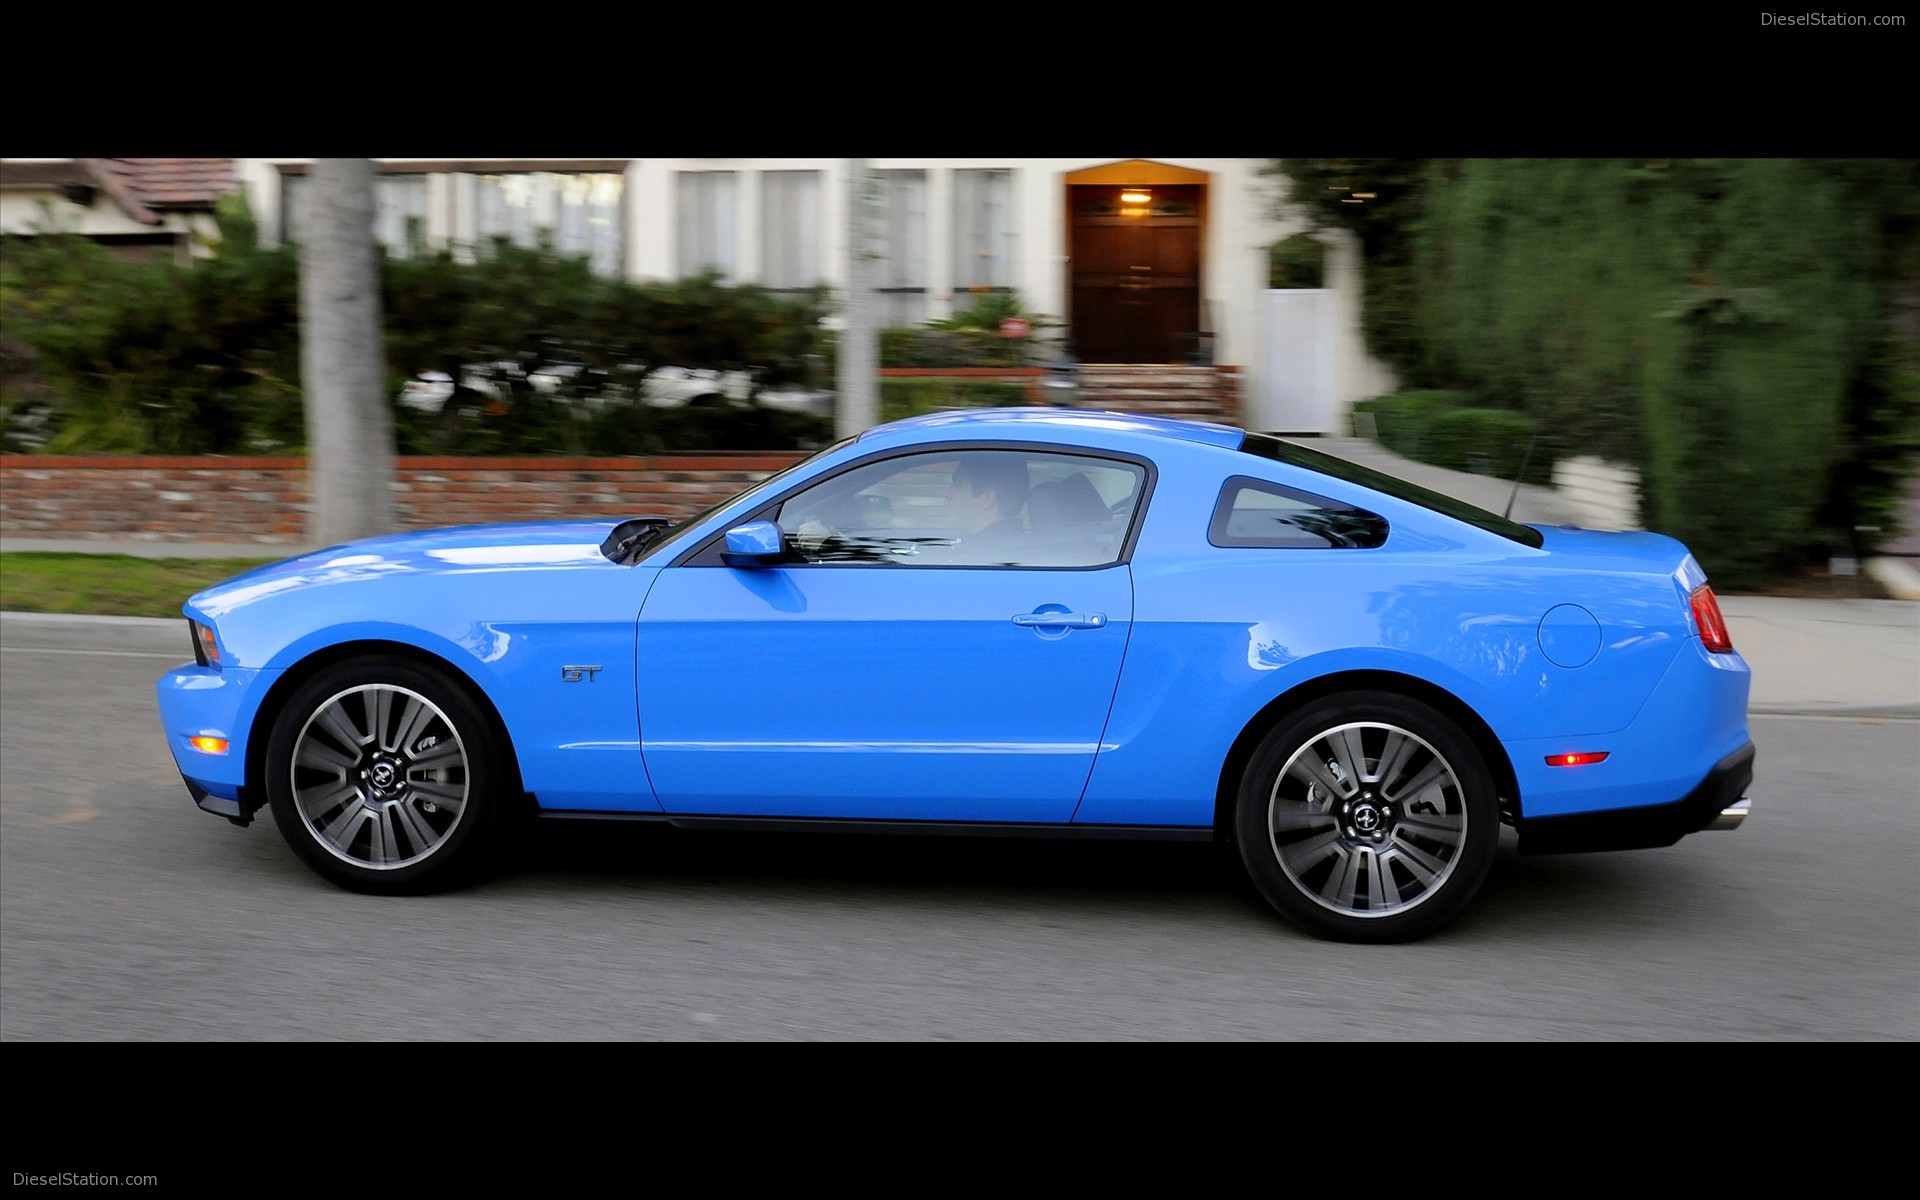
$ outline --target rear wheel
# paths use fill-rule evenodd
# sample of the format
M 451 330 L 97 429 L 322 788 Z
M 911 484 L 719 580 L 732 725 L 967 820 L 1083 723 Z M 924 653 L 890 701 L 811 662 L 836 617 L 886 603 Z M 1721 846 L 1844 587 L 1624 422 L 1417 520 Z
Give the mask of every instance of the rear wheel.
M 1236 808 L 1236 833 L 1242 859 L 1257 890 L 1280 914 L 1321 937 L 1360 942 L 1402 941 L 1426 935 L 1456 916 L 1477 892 L 1489 871 L 1498 839 L 1498 807 L 1490 772 L 1473 744 L 1450 720 L 1429 706 L 1392 693 L 1356 692 L 1329 697 L 1278 724 L 1261 742 L 1243 775 Z
M 480 708 L 445 673 L 420 664 L 363 657 L 326 668 L 294 693 L 274 724 L 267 753 L 267 792 L 276 824 L 296 854 L 327 879 L 357 891 L 394 894 L 438 890 L 470 881 L 488 863 L 508 802 L 506 777 Z

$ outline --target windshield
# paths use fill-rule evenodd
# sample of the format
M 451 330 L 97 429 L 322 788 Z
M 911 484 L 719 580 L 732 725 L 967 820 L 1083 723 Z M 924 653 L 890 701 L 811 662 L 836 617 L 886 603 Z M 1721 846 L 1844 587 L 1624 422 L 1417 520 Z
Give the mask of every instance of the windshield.
M 788 467 L 729 497 L 709 506 L 671 526 L 667 532 L 649 545 L 641 561 L 657 558 L 662 551 L 672 547 L 711 515 L 744 498 L 778 486 L 785 478 L 823 456 L 841 448 L 855 439 L 850 437 L 839 440 L 792 464 Z
M 1418 505 L 1534 548 L 1542 547 L 1545 538 L 1540 531 L 1456 498 L 1442 494 L 1370 468 L 1266 434 L 1248 433 L 1240 448 L 1244 452 L 1307 469 L 1347 482 L 1366 487 L 1404 501 Z

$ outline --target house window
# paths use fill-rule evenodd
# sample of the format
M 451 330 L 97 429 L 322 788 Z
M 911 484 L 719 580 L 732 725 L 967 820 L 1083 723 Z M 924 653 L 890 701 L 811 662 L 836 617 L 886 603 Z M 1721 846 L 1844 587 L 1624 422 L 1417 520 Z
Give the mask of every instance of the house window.
M 724 281 L 733 282 L 737 268 L 736 235 L 736 174 L 730 171 L 680 172 L 677 177 L 677 270 L 682 277 L 694 276 L 709 270 L 716 271 Z
M 877 272 L 882 322 L 888 326 L 914 326 L 927 320 L 927 179 L 925 170 L 890 170 L 877 172 L 884 215 L 883 259 Z
M 425 245 L 427 198 L 427 178 L 422 175 L 378 176 L 375 180 L 376 211 L 374 229 L 376 237 L 392 257 L 411 258 L 423 252 Z
M 501 236 L 519 246 L 533 248 L 545 240 L 557 254 L 588 258 L 597 272 L 617 277 L 623 268 L 620 209 L 625 177 L 616 173 L 528 173 L 478 175 L 475 202 L 475 231 L 482 242 Z
M 792 291 L 810 288 L 821 283 L 821 177 L 818 171 L 770 171 L 762 173 L 762 281 L 770 289 Z
M 424 248 L 426 233 L 426 178 L 422 175 L 379 175 L 374 180 L 375 205 L 374 236 L 390 256 L 398 258 L 412 257 Z M 290 244 L 300 244 L 311 221 L 310 180 L 306 175 L 285 176 L 282 195 L 283 240 Z
M 959 170 L 954 173 L 954 282 L 956 291 L 1006 290 L 1012 286 L 1016 236 L 1012 200 L 1012 171 L 1007 169 Z
M 597 273 L 614 277 L 621 275 L 623 269 L 622 210 L 624 175 L 612 173 L 549 176 L 555 181 L 558 202 L 554 239 L 555 248 L 563 254 L 587 257 Z

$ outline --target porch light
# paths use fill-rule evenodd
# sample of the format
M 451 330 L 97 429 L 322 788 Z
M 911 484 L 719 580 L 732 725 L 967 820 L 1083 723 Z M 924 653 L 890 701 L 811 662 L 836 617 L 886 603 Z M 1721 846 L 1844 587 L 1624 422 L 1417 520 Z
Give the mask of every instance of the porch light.
M 1151 201 L 1151 194 L 1145 187 L 1127 187 L 1122 192 L 1120 198 L 1124 204 L 1145 204 Z

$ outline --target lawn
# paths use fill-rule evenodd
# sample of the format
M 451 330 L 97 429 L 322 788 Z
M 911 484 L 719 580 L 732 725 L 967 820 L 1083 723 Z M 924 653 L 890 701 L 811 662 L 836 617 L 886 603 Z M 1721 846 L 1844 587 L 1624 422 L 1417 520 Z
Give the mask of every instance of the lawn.
M 112 554 L 37 552 L 0 552 L 0 610 L 13 611 L 151 617 L 179 617 L 182 603 L 193 593 L 259 565 L 279 558 L 150 558 Z

